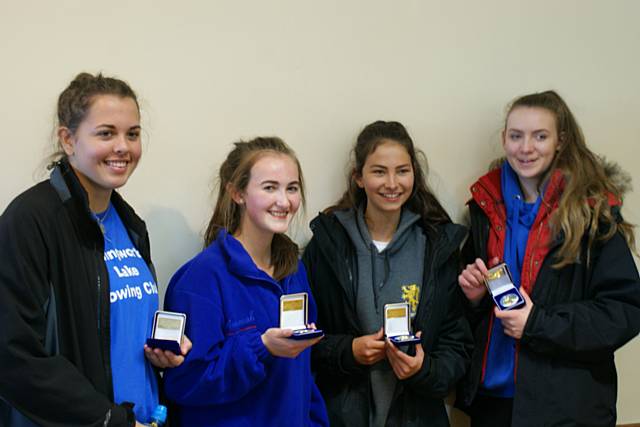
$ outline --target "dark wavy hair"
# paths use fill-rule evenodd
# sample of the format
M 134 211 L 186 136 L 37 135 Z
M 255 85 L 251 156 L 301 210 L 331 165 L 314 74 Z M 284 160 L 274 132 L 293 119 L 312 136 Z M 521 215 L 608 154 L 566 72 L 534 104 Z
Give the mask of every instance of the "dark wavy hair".
M 356 178 L 362 176 L 363 167 L 369 155 L 373 153 L 381 143 L 392 141 L 405 148 L 410 157 L 414 175 L 414 185 L 411 195 L 405 204 L 407 208 L 421 216 L 427 232 L 434 232 L 436 224 L 449 223 L 451 219 L 439 201 L 430 189 L 426 182 L 428 170 L 426 157 L 422 151 L 415 148 L 413 141 L 406 129 L 401 123 L 394 121 L 376 121 L 365 126 L 358 136 L 352 151 L 352 160 L 347 185 L 347 189 L 336 203 L 324 211 L 330 213 L 337 210 L 354 209 L 367 201 L 366 192 L 356 184 Z

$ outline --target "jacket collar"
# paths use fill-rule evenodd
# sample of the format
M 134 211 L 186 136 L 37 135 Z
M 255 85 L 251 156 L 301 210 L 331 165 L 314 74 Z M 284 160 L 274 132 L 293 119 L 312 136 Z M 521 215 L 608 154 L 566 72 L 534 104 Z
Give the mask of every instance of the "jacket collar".
M 276 288 L 282 293 L 285 289 L 288 282 L 289 276 L 282 279 L 281 284 L 257 267 L 253 260 L 240 241 L 235 238 L 224 229 L 221 229 L 216 237 L 222 252 L 226 258 L 228 267 L 230 272 L 237 277 L 245 279 L 249 282 L 253 282 L 268 283 Z
M 102 239 L 102 235 L 94 220 L 89 207 L 88 196 L 72 168 L 67 159 L 63 158 L 57 162 L 51 172 L 49 181 L 65 206 L 71 209 L 78 224 L 83 233 L 94 234 Z M 135 213 L 135 212 L 124 200 L 117 191 L 112 191 L 111 196 L 111 202 L 121 218 L 134 244 L 139 250 L 144 247 L 142 240 L 146 235 L 146 224 Z
M 356 273 L 349 270 L 350 257 L 353 251 L 353 245 L 343 226 L 337 219 L 335 214 L 320 213 L 311 223 L 311 228 L 318 243 L 319 250 L 328 261 L 340 283 L 347 293 L 352 286 L 352 281 L 356 279 Z M 439 225 L 434 239 L 429 236 L 420 221 L 421 228 L 427 237 L 427 251 L 434 267 L 437 267 L 448 260 L 452 253 L 458 249 L 466 234 L 466 230 L 463 226 L 451 223 Z
M 480 205 L 482 209 L 486 211 L 491 208 L 499 206 L 504 210 L 504 202 L 501 187 L 501 170 L 499 168 L 491 171 L 482 177 L 475 183 L 470 188 L 473 200 Z M 561 170 L 556 169 L 551 172 L 543 197 L 542 204 L 547 206 L 547 208 L 552 208 L 556 206 L 562 194 L 565 183 L 563 174 Z

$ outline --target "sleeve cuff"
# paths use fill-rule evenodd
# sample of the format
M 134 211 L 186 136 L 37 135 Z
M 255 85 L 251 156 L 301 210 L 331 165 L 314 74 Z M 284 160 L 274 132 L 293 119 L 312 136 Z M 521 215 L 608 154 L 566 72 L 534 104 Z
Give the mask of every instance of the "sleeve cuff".
M 254 329 L 254 330 L 250 332 L 250 336 L 248 338 L 250 348 L 256 356 L 261 363 L 265 364 L 270 364 L 274 359 L 274 357 L 269 351 L 262 341 L 260 332 L 258 329 Z

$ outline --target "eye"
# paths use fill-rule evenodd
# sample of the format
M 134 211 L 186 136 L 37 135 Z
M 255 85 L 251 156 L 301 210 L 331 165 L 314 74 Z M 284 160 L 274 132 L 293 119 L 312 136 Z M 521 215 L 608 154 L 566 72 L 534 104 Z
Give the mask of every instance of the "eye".
M 128 139 L 134 141 L 139 139 L 140 137 L 140 132 L 138 131 L 129 131 L 127 135 Z
M 548 135 L 543 133 L 536 135 L 536 140 L 539 141 L 545 141 L 548 137 Z
M 272 184 L 267 184 L 263 186 L 263 190 L 267 191 L 268 192 L 272 192 L 276 190 L 276 186 Z
M 290 193 L 295 194 L 299 192 L 300 190 L 299 185 L 291 185 L 287 187 L 287 191 Z
M 398 171 L 398 174 L 402 175 L 406 175 L 411 173 L 412 172 L 411 168 L 403 168 Z
M 383 176 L 385 172 L 381 169 L 374 169 L 373 171 L 372 169 L 372 174 L 376 176 Z
M 96 135 L 101 138 L 103 139 L 107 139 L 113 136 L 113 132 L 110 130 L 105 129 L 97 131 Z
M 510 140 L 515 140 L 513 141 L 520 139 L 521 135 L 521 134 L 516 132 L 512 132 L 508 134 Z

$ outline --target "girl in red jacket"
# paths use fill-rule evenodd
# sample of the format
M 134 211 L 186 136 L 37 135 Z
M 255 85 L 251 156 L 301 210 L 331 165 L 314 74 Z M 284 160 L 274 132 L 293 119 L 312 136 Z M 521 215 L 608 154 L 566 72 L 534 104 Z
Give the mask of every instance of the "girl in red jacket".
M 476 345 L 471 368 L 458 396 L 471 416 L 472 426 L 615 425 L 616 383 L 614 352 L 637 334 L 640 328 L 640 290 L 638 273 L 629 248 L 635 248 L 632 227 L 620 216 L 621 198 L 624 188 L 615 178 L 620 173 L 605 164 L 587 148 L 580 128 L 566 104 L 556 92 L 548 91 L 517 98 L 509 108 L 501 138 L 506 161 L 472 185 L 469 206 L 471 218 L 471 235 L 464 249 L 469 263 L 459 277 L 459 283 L 468 301 L 468 318 L 475 333 Z M 524 301 L 524 306 L 513 309 L 495 303 L 484 284 L 489 267 L 504 261 Z

